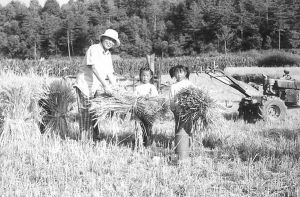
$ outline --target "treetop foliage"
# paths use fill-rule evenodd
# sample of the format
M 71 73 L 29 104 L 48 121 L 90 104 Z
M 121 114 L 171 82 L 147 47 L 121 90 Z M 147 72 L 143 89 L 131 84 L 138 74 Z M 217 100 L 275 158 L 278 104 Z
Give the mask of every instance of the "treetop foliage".
M 195 55 L 206 52 L 228 52 L 243 51 L 253 49 L 269 49 L 300 48 L 300 1 L 262 0 L 140 0 L 71 0 L 60 7 L 56 0 L 46 0 L 45 5 L 42 7 L 37 0 L 31 0 L 28 8 L 18 1 L 13 1 L 5 6 L 0 6 L 0 56 L 12 58 L 32 58 L 47 57 L 56 55 L 63 56 L 73 56 L 84 55 L 85 51 L 91 44 L 99 42 L 99 36 L 108 28 L 112 28 L 118 31 L 122 46 L 113 50 L 122 56 L 129 56 L 140 57 L 153 52 L 158 56 L 170 57 L 174 56 Z

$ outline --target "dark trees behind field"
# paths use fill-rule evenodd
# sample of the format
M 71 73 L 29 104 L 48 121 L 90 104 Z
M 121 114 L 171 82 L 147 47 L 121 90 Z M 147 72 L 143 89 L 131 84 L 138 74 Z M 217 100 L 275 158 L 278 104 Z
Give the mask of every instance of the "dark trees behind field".
M 300 0 L 154 0 L 71 0 L 66 4 L 60 7 L 56 0 L 47 0 L 43 7 L 35 0 L 31 0 L 29 8 L 16 0 L 0 8 L 0 52 L 2 57 L 17 58 L 31 58 L 46 57 L 55 55 L 72 56 L 83 55 L 86 49 L 90 44 L 98 42 L 98 36 L 108 28 L 113 28 L 119 32 L 121 47 L 114 50 L 122 56 L 129 56 L 140 57 L 150 53 L 155 53 L 159 56 L 171 56 L 194 55 L 206 52 L 230 52 L 254 49 L 273 49 L 300 48 Z

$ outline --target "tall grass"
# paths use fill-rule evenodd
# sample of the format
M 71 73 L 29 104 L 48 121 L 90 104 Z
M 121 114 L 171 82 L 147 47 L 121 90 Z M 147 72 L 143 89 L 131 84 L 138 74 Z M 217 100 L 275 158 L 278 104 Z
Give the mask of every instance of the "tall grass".
M 209 53 L 196 56 L 168 57 L 161 58 L 157 57 L 155 61 L 156 70 L 160 66 L 162 74 L 168 74 L 169 69 L 173 66 L 180 64 L 189 67 L 190 69 L 199 71 L 201 66 L 204 69 L 215 66 L 221 69 L 224 69 L 228 67 L 245 67 L 268 66 L 272 67 L 285 66 L 292 66 L 299 65 L 300 60 L 299 55 L 280 51 L 260 51 L 252 50 L 246 52 L 222 54 L 220 53 Z M 0 59 L 0 68 L 5 71 L 12 71 L 17 74 L 34 73 L 41 75 L 47 74 L 50 76 L 63 77 L 61 76 L 75 75 L 83 62 L 83 57 L 73 57 L 71 61 L 69 58 L 51 58 L 43 61 L 7 59 Z M 116 73 L 127 77 L 138 75 L 139 69 L 147 64 L 146 58 L 123 58 L 112 56 L 114 57 L 113 62 L 114 68 Z
M 33 129 L 41 119 L 41 110 L 38 105 L 37 101 L 41 98 L 43 94 L 42 87 L 45 82 L 45 78 L 39 77 L 33 74 L 28 75 L 24 76 L 17 75 L 10 72 L 1 72 L 0 75 L 1 82 L 0 87 L 0 102 L 2 121 L 1 120 L 0 140 L 2 144 L 9 143 L 10 139 L 13 138 L 20 139 L 22 142 L 22 137 L 25 137 L 25 139 L 30 138 L 31 135 L 35 135 L 35 129 Z
M 71 61 L 67 58 L 55 59 L 50 59 L 42 61 L 28 60 L 4 59 L 0 60 L 0 68 L 5 71 L 12 71 L 17 74 L 22 74 L 29 73 L 33 72 L 39 75 L 43 75 L 46 74 L 50 76 L 63 77 L 61 76 L 75 75 L 78 71 L 83 62 L 83 57 L 75 57 Z M 255 66 L 255 59 L 252 57 L 243 56 L 236 54 L 219 54 L 215 56 L 209 56 L 209 54 L 204 54 L 204 55 L 195 57 L 187 56 L 182 57 L 162 58 L 157 58 L 155 62 L 156 70 L 160 64 L 162 74 L 168 74 L 169 69 L 173 66 L 180 64 L 189 67 L 192 71 L 194 68 L 199 71 L 201 66 L 204 69 L 215 65 L 222 69 L 229 66 Z M 136 58 L 128 59 L 118 58 L 113 61 L 114 69 L 117 74 L 129 77 L 133 75 L 138 75 L 139 69 L 147 64 L 146 58 Z

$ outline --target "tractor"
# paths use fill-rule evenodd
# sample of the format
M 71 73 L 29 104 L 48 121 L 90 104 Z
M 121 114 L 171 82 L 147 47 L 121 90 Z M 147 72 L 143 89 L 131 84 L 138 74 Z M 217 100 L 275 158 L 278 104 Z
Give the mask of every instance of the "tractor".
M 254 122 L 259 119 L 265 119 L 263 120 L 273 121 L 284 120 L 286 116 L 287 110 L 287 106 L 299 106 L 300 81 L 298 81 L 291 79 L 272 79 L 264 75 L 264 82 L 262 86 L 262 91 L 259 91 L 259 85 L 252 83 L 252 85 L 239 81 L 230 76 L 226 74 L 221 70 L 217 69 L 207 69 L 205 73 L 223 83 L 232 87 L 237 90 L 245 96 L 239 103 L 238 113 L 239 111 L 239 117 L 243 118 L 247 122 Z

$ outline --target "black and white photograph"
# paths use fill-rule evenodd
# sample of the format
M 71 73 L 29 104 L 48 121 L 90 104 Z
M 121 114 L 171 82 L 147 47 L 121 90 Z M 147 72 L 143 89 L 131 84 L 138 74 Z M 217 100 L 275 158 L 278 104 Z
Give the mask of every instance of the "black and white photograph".
M 0 0 L 0 197 L 180 197 L 300 197 L 300 0 Z

